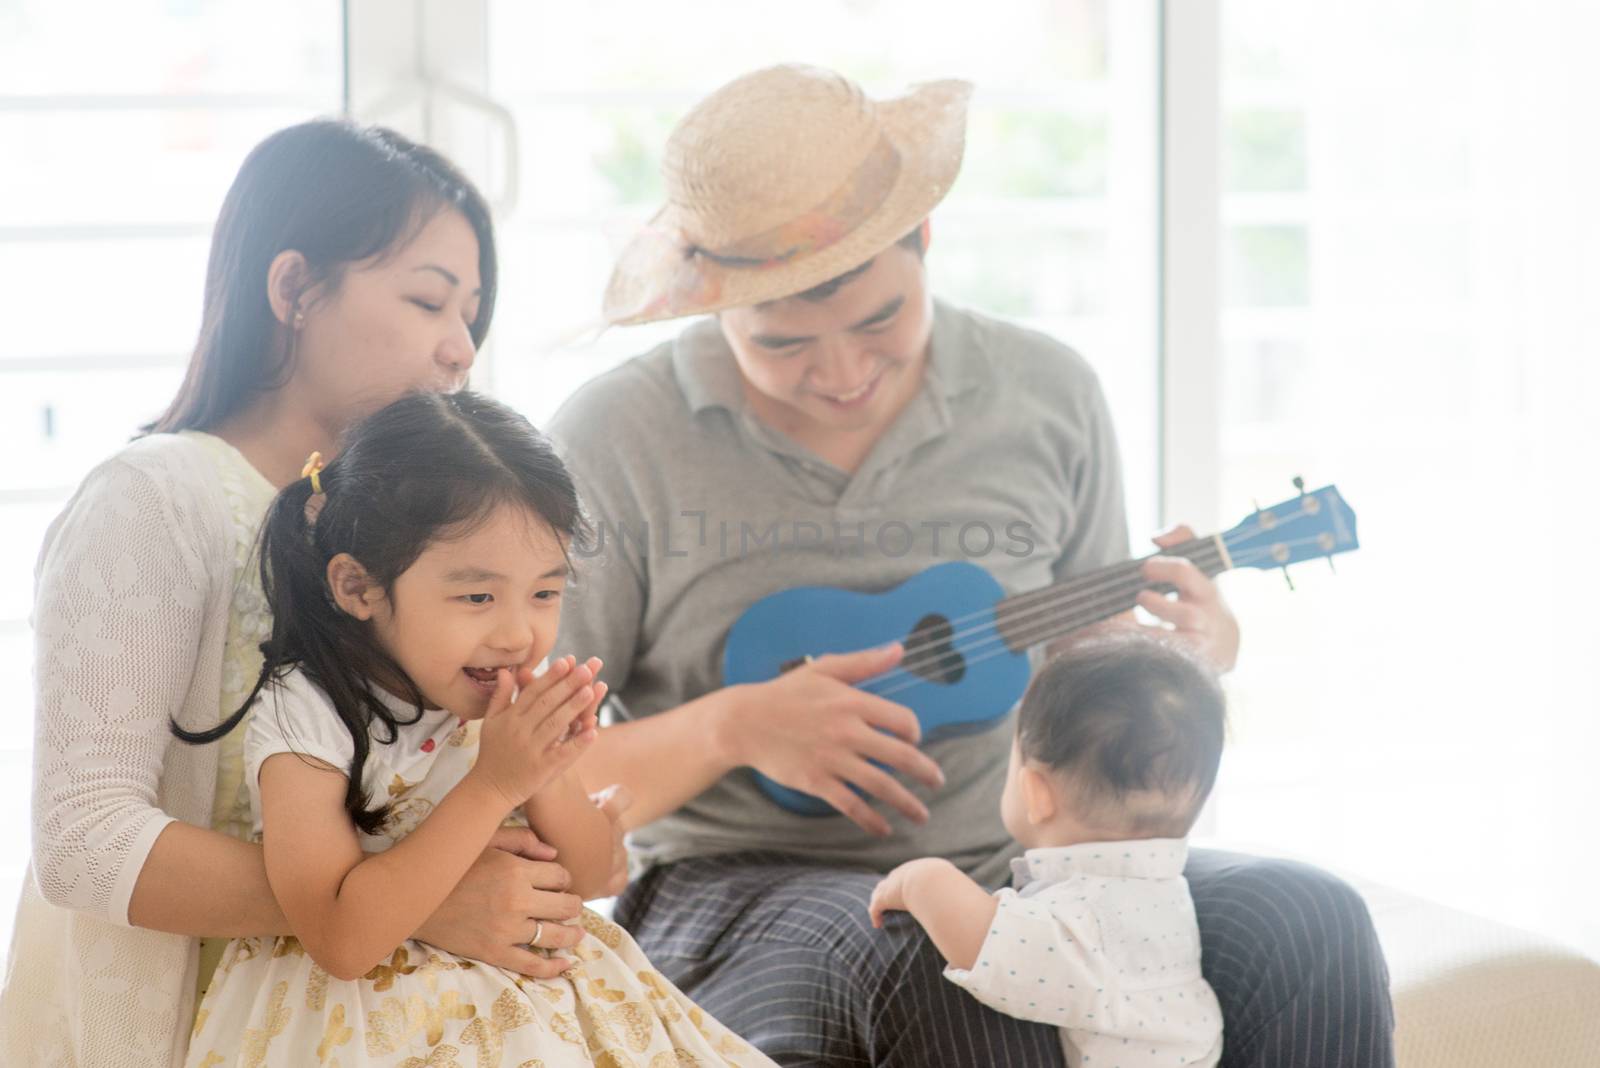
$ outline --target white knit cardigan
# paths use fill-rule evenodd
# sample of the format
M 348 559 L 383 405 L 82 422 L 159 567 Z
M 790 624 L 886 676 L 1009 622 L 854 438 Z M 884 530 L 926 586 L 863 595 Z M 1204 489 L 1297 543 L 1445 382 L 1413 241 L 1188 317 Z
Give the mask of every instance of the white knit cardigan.
M 216 746 L 187 746 L 170 735 L 169 716 L 190 727 L 216 723 L 235 565 L 230 514 L 218 472 L 204 445 L 185 435 L 151 435 L 132 444 L 91 472 L 48 531 L 35 573 L 35 721 L 32 862 L 18 909 L 0 1010 L 0 1064 L 81 1068 L 181 1066 L 189 1037 L 198 955 L 197 939 L 129 927 L 127 912 L 133 886 L 156 837 L 174 819 L 209 827 L 217 767 Z M 192 893 L 208 894 L 206 872 L 195 871 Z

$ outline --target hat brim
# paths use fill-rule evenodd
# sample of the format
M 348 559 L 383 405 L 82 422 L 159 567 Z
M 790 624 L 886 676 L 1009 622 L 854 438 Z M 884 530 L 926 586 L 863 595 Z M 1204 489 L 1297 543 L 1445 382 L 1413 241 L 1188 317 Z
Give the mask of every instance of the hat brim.
M 892 189 L 871 215 L 842 238 L 812 252 L 769 265 L 754 267 L 728 267 L 702 256 L 688 256 L 680 238 L 681 222 L 670 205 L 662 209 L 619 255 L 604 298 L 604 317 L 610 325 L 630 325 L 709 313 L 776 300 L 804 292 L 871 259 L 915 229 L 947 194 L 960 170 L 965 143 L 967 105 L 972 86 L 956 79 L 921 84 L 904 96 L 879 102 L 878 114 L 884 132 L 899 154 L 901 164 Z

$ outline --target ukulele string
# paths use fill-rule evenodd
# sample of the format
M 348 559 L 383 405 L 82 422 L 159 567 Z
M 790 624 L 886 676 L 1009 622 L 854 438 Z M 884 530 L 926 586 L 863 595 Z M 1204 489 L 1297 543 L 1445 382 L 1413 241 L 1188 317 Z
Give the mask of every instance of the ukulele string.
M 930 657 L 921 657 L 917 663 L 899 665 L 899 677 L 893 671 L 858 684 L 861 688 L 882 697 L 888 697 L 917 685 L 932 681 L 914 673 L 916 669 L 959 655 L 965 664 L 972 665 L 1003 655 L 1018 655 L 997 627 L 991 627 L 989 633 L 964 643 L 952 643 L 949 651 L 941 651 Z M 1065 633 L 1089 622 L 1116 614 L 1123 606 L 1133 604 L 1137 593 L 1146 586 L 1141 576 L 1134 576 L 1119 588 L 1106 590 L 1103 595 L 1083 606 L 1082 621 L 1064 622 L 1053 617 L 1034 623 L 1032 634 L 1016 633 L 1024 649 L 1057 633 Z M 894 684 L 881 690 L 870 684 L 879 680 L 894 680 Z
M 1061 604 L 1087 598 L 1100 598 L 1108 591 L 1118 590 L 1131 579 L 1139 577 L 1143 564 L 1154 556 L 1119 564 L 1039 590 L 1003 599 L 1005 622 L 1025 622 L 1040 614 L 1058 610 Z M 985 632 L 993 628 L 1000 611 L 997 606 L 947 620 L 947 624 L 957 629 L 942 637 L 942 641 L 957 643 L 973 634 Z M 1203 567 L 1221 562 L 1212 539 L 1196 539 L 1180 548 L 1190 552 L 1174 550 L 1169 555 L 1183 556 Z M 920 653 L 913 651 L 901 664 L 917 664 Z M 1208 561 L 1204 554 L 1208 548 L 1214 557 Z M 945 654 L 934 653 L 935 660 Z
M 1128 562 L 1015 598 L 1007 599 L 1003 623 L 1024 629 L 1035 625 L 1039 616 L 1052 617 L 1065 604 L 1082 601 L 1096 609 L 1124 598 L 1130 589 L 1135 591 L 1148 585 L 1142 575 L 1143 560 Z M 976 625 L 959 630 L 939 640 L 960 649 L 963 641 L 975 635 L 984 635 L 998 628 L 1000 613 L 992 607 L 949 621 L 958 624 L 975 621 Z M 934 649 L 922 652 L 926 642 L 919 641 L 916 648 L 897 666 L 903 670 L 913 670 L 945 659 L 950 653 Z M 1211 539 L 1195 539 L 1195 555 L 1181 554 L 1203 568 L 1220 563 L 1220 555 Z M 1208 560 L 1203 552 L 1208 546 L 1213 557 Z
M 860 686 L 880 696 L 887 696 L 929 681 L 897 667 L 891 671 L 864 681 Z M 963 645 L 954 651 L 970 652 L 1001 643 L 1001 647 L 988 650 L 965 658 L 967 664 L 979 663 L 997 656 L 1016 655 L 1009 645 L 1003 644 L 1003 638 L 997 635 Z M 1048 621 L 1041 627 L 1036 623 L 1031 633 L 1022 635 L 1024 649 L 1060 632 L 1053 621 Z M 1272 555 L 1271 549 L 1244 552 L 1238 559 L 1242 563 L 1252 562 L 1256 558 Z M 895 681 L 900 683 L 881 692 L 869 688 L 869 683 Z M 1286 545 L 1298 545 L 1313 542 L 1316 538 L 1305 538 L 1282 543 Z M 1087 615 L 1070 630 L 1095 620 L 1095 616 Z M 950 653 L 940 653 L 934 660 L 947 658 Z M 897 673 L 911 677 L 897 679 Z M 1115 614 L 1115 610 L 1097 617 Z M 1136 592 L 1133 587 L 1124 592 Z
M 1017 655 L 1000 634 L 997 633 L 963 645 L 953 643 L 950 652 L 939 652 L 913 665 L 919 667 L 946 659 L 956 652 L 962 653 L 966 665 L 977 664 L 1001 655 Z M 890 671 L 863 681 L 858 686 L 878 696 L 886 697 L 931 681 L 909 671 L 906 661 Z M 1025 649 L 1046 639 L 1058 631 L 1054 619 L 1034 622 L 1030 633 L 1019 635 Z M 1271 547 L 1258 550 L 1249 550 L 1234 558 L 1241 566 L 1273 554 Z M 1091 612 L 1063 633 L 1114 613 L 1115 609 L 1097 617 Z M 1315 536 L 1278 543 L 1287 546 L 1296 546 L 1316 542 Z M 1143 586 L 1142 582 L 1125 584 L 1122 597 L 1136 593 Z M 1097 611 L 1118 603 L 1119 599 L 1102 597 L 1097 600 Z M 896 684 L 880 691 L 872 687 L 873 683 L 886 683 L 892 681 Z M 977 633 L 983 628 L 974 628 L 971 633 Z
M 1087 610 L 1076 613 L 1070 624 L 1060 627 L 1054 619 L 1034 620 L 1016 633 L 1025 649 L 1049 637 L 1056 632 L 1065 633 L 1113 613 L 1104 611 L 1107 606 L 1116 604 L 1119 600 L 1132 601 L 1130 596 L 1144 586 L 1142 579 L 1134 583 L 1126 585 L 1119 591 L 1104 591 L 1120 593 L 1120 597 L 1099 596 L 1097 600 L 1084 606 Z M 1245 551 L 1234 558 L 1238 565 L 1247 566 L 1274 554 L 1271 547 Z M 1317 538 L 1313 536 L 1278 543 L 1287 547 L 1297 547 L 1315 542 Z M 981 641 L 967 644 L 960 648 L 975 649 L 996 639 L 987 637 Z M 890 672 L 877 678 L 887 678 L 895 669 Z M 940 654 L 936 660 L 949 654 Z M 896 667 L 903 669 L 903 664 Z
M 1007 606 L 1006 623 L 1017 623 L 1039 614 L 1057 611 L 1062 603 L 1088 596 L 1103 597 L 1106 592 L 1119 592 L 1130 576 L 1139 571 L 1146 560 L 1162 555 L 1182 556 L 1204 567 L 1222 563 L 1224 550 L 1235 568 L 1247 559 L 1251 560 L 1273 553 L 1271 548 L 1246 549 L 1243 557 L 1226 547 L 1227 535 L 1197 538 L 1148 557 L 1118 565 L 1071 580 L 1005 599 Z M 973 634 L 983 634 L 997 627 L 997 611 L 993 607 L 947 621 L 958 629 L 941 640 L 954 645 Z M 949 656 L 947 652 L 932 650 L 925 654 L 915 650 L 897 666 L 902 670 L 920 668 L 935 664 Z M 1280 518 L 1280 522 L 1290 522 L 1311 514 L 1302 501 L 1294 512 Z M 1293 539 L 1277 544 L 1299 546 L 1316 538 Z M 1201 563 L 1204 553 L 1217 554 L 1209 563 Z M 977 626 L 960 629 L 970 622 Z

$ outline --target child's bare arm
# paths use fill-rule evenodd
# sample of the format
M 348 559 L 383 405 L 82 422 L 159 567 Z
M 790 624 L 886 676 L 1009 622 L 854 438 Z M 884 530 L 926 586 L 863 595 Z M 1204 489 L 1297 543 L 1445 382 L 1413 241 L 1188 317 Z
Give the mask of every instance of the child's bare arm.
M 484 723 L 483 737 L 494 736 L 466 776 L 454 785 L 415 830 L 384 852 L 366 857 L 343 804 L 348 774 L 326 763 L 291 753 L 276 753 L 264 759 L 259 774 L 267 878 L 294 932 L 314 961 L 341 979 L 358 978 L 384 959 L 430 917 L 476 860 L 509 811 L 569 773 L 572 764 L 594 739 L 593 728 L 569 730 L 594 702 L 589 670 L 570 672 L 570 663 L 558 674 L 526 688 L 513 699 L 510 673 L 504 671 Z
M 937 858 L 922 858 L 901 865 L 884 878 L 875 889 L 869 906 L 874 926 L 881 926 L 884 912 L 898 910 L 909 912 L 926 931 L 948 963 L 957 968 L 968 969 L 975 963 L 995 915 L 998 900 L 948 861 Z
M 522 806 L 524 814 L 540 840 L 556 848 L 556 861 L 567 869 L 573 879 L 569 891 L 586 900 L 608 895 L 613 873 L 613 829 L 611 819 L 591 800 L 577 775 L 570 770 Z
M 295 935 L 315 961 L 336 978 L 358 978 L 384 959 L 430 916 L 486 846 L 505 815 L 505 803 L 498 793 L 475 779 L 465 780 L 447 795 L 414 832 L 385 852 L 366 856 L 343 806 L 347 775 L 326 765 L 288 752 L 268 757 L 260 770 L 266 868 L 270 883 Z
M 579 776 L 570 768 L 526 800 L 521 810 L 539 838 L 557 850 L 557 859 L 571 876 L 570 892 L 585 900 L 605 896 L 612 892 L 615 834 L 612 820 L 589 796 Z M 594 735 L 598 727 L 598 709 L 608 690 L 606 682 L 596 681 L 590 689 L 592 698 L 574 720 L 570 730 Z M 597 676 L 602 666 L 600 659 L 589 657 L 580 668 L 590 678 Z M 534 681 L 530 670 L 525 667 L 518 673 L 518 684 L 527 685 Z M 570 656 L 564 659 L 577 669 L 576 659 Z

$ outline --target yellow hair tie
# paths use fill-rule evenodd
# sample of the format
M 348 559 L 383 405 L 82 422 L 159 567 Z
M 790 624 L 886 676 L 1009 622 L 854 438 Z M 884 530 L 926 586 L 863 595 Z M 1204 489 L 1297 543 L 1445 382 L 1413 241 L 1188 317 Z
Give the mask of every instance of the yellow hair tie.
M 310 477 L 313 493 L 321 496 L 324 492 L 320 483 L 320 472 L 323 468 L 322 454 L 318 451 L 313 451 L 302 468 L 301 477 Z

